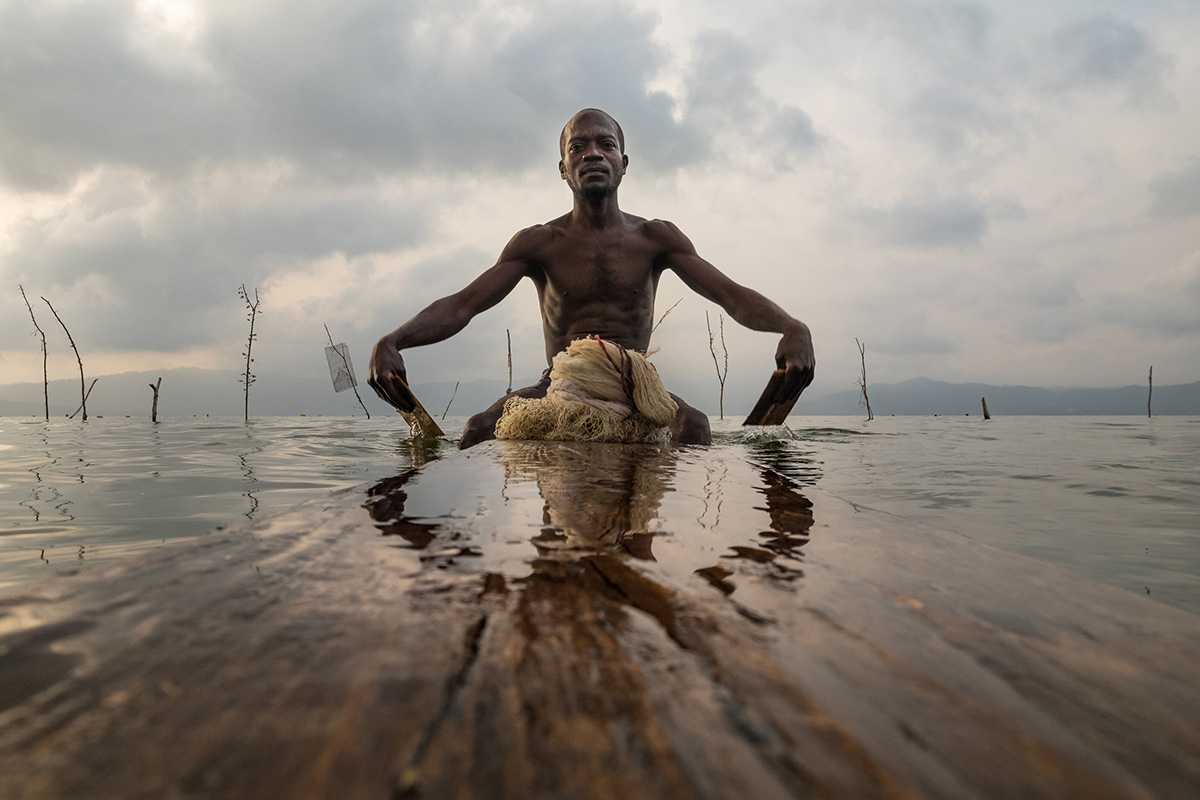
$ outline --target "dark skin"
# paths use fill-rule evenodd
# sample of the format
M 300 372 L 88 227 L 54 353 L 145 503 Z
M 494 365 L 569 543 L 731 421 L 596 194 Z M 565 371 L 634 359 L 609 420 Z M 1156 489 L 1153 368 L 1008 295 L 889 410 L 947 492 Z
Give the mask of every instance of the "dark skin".
M 645 219 L 619 210 L 618 188 L 629 164 L 618 127 L 606 113 L 586 109 L 571 118 L 563 129 L 560 175 L 573 191 L 573 210 L 550 222 L 521 230 L 510 240 L 495 264 L 459 292 L 437 300 L 378 342 L 371 356 L 369 383 L 380 397 L 401 411 L 412 411 L 413 401 L 400 351 L 445 340 L 462 330 L 474 316 L 501 302 L 524 277 L 533 281 L 539 295 L 547 364 L 574 339 L 595 335 L 645 353 L 650 341 L 656 291 L 662 273 L 670 269 L 693 291 L 722 307 L 730 317 L 749 329 L 782 334 L 776 353 L 776 369 L 747 424 L 780 423 L 813 378 L 815 362 L 809 329 L 760 293 L 735 283 L 697 253 L 690 240 L 671 222 Z M 676 397 L 680 407 L 672 432 L 675 443 L 708 444 L 711 440 L 707 417 Z M 491 437 L 507 396 L 486 411 L 472 417 L 459 444 L 463 449 Z M 526 397 L 545 396 L 546 381 L 512 393 Z

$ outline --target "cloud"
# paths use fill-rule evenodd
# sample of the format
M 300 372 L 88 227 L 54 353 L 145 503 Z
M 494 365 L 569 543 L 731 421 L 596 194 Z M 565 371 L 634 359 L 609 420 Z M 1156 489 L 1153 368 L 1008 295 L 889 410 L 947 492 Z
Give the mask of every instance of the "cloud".
M 60 300 L 95 348 L 172 350 L 180 351 L 228 337 L 227 307 L 236 285 L 286 281 L 337 255 L 355 284 L 378 262 L 428 244 L 442 216 L 459 201 L 447 186 L 483 193 L 543 162 L 552 176 L 558 128 L 581 105 L 603 105 L 623 121 L 641 175 L 694 163 L 709 151 L 706 131 L 677 119 L 673 97 L 648 87 L 668 53 L 653 38 L 655 18 L 617 5 L 591 11 L 586 27 L 570 9 L 549 2 L 513 12 L 489 3 L 423 7 L 374 0 L 339 2 L 198 5 L 191 30 L 166 29 L 146 17 L 142 4 L 0 3 L 0 188 L 49 196 L 49 212 L 20 212 L 0 238 L 6 256 L 3 274 Z M 421 294 L 464 278 L 462 267 L 420 287 Z M 18 336 L 17 321 L 6 319 L 0 330 Z M 463 243 L 442 243 L 442 250 L 462 253 Z
M 1114 323 L 1158 336 L 1194 336 L 1200 334 L 1200 262 L 1200 251 L 1196 251 L 1172 267 L 1148 276 L 1137 286 L 1118 293 L 1106 292 L 1098 303 L 1097 318 L 1105 322 Z
M 1160 176 L 1151 182 L 1150 188 L 1152 199 L 1150 212 L 1156 216 L 1171 218 L 1190 216 L 1200 214 L 1200 158 L 1177 171 Z
M 858 212 L 860 224 L 880 240 L 889 244 L 904 247 L 927 247 L 968 246 L 978 244 L 986 233 L 988 220 L 985 208 L 969 196 L 953 197 L 907 197 L 889 207 L 864 209 Z
M 215 336 L 223 324 L 210 318 L 212 310 L 225 306 L 238 284 L 255 285 L 279 268 L 339 253 L 352 257 L 412 247 L 428 236 L 429 213 L 417 199 L 398 200 L 381 197 L 374 187 L 355 185 L 340 188 L 269 173 L 237 171 L 220 177 L 162 183 L 129 171 L 103 171 L 54 217 L 28 218 L 12 231 L 12 276 L 43 293 L 60 294 L 89 281 L 95 287 L 89 307 L 94 316 L 88 338 L 93 347 L 139 349 L 152 337 L 158 350 L 182 349 Z
M 1073 90 L 1118 85 L 1144 90 L 1156 88 L 1165 63 L 1145 33 L 1138 27 L 1126 21 L 1110 17 L 1096 16 L 1065 25 L 1053 33 L 1048 44 L 1052 55 L 1048 64 L 1048 78 L 1050 87 L 1057 90 Z
M 947 83 L 942 83 L 921 88 L 901 110 L 921 138 L 928 141 L 934 149 L 946 153 L 955 153 L 967 147 L 973 139 L 993 135 L 1013 133 L 1006 99 L 997 92 Z
M 464 3 L 453 12 L 379 0 L 353 2 L 214 4 L 204 6 L 192 41 L 148 28 L 133 2 L 106 5 L 6 3 L 0 10 L 0 50 L 5 56 L 0 133 L 0 178 L 23 189 L 62 189 L 97 165 L 130 165 L 162 175 L 229 161 L 283 160 L 342 179 L 431 170 L 460 173 L 519 171 L 552 153 L 557 127 L 582 104 L 602 105 L 622 120 L 653 170 L 672 169 L 702 157 L 707 149 L 699 131 L 676 120 L 671 96 L 647 88 L 666 54 L 652 39 L 654 19 L 617 6 L 592 11 L 585 29 L 567 8 L 547 3 L 516 20 L 491 5 Z
M 688 122 L 699 129 L 736 138 L 746 150 L 764 153 L 770 165 L 787 168 L 812 153 L 822 141 L 810 116 L 802 108 L 777 101 L 758 86 L 755 75 L 762 64 L 763 54 L 742 38 L 726 32 L 709 30 L 699 34 L 693 45 L 693 59 L 685 77 Z
M 915 330 L 895 324 L 890 332 L 873 340 L 873 349 L 889 355 L 935 355 L 951 353 L 958 349 L 955 343 L 948 337 L 931 333 L 919 329 Z

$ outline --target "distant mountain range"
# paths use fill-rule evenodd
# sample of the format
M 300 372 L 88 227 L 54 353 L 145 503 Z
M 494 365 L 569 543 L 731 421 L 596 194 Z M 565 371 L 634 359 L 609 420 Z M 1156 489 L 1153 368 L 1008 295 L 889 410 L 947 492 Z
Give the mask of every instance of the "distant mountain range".
M 981 397 L 986 396 L 993 415 L 1116 415 L 1145 413 L 1146 386 L 1050 389 L 1035 387 L 943 382 L 920 377 L 906 382 L 868 386 L 876 415 L 979 414 Z M 101 376 L 89 400 L 89 414 L 148 416 L 152 396 L 147 384 L 162 376 L 161 416 L 242 415 L 242 396 L 235 372 L 194 369 L 178 369 L 159 372 L 140 372 Z M 362 415 L 351 391 L 333 394 L 327 377 L 263 376 L 251 390 L 251 415 Z M 1153 404 L 1155 414 L 1200 414 L 1200 382 L 1154 387 Z M 0 384 L 0 416 L 36 416 L 43 412 L 41 383 Z M 820 395 L 803 395 L 795 410 L 798 415 L 856 415 L 863 412 L 858 391 L 844 391 Z M 461 383 L 449 413 L 456 416 L 467 415 L 487 407 L 507 388 L 503 381 L 480 380 Z M 668 378 L 669 387 L 705 411 L 716 414 L 714 382 L 684 378 Z M 78 406 L 79 382 L 59 379 L 50 383 L 51 413 L 57 416 L 71 413 Z M 440 415 L 455 388 L 452 382 L 417 383 L 413 388 L 433 415 Z M 729 386 L 725 413 L 737 416 L 748 412 L 761 386 Z M 365 384 L 358 388 L 373 416 L 390 412 Z M 528 377 L 514 385 L 528 385 L 536 379 Z
M 980 414 L 980 397 L 986 397 L 992 415 L 1117 415 L 1146 413 L 1147 387 L 1143 385 L 1108 388 L 1072 388 L 1052 389 L 1015 385 L 993 385 L 977 383 L 953 383 L 917 378 L 899 383 L 869 385 L 868 390 L 875 415 Z M 1153 410 L 1155 414 L 1200 414 L 1200 382 L 1186 384 L 1155 386 L 1153 392 Z M 856 414 L 862 412 L 861 395 L 858 391 L 844 391 L 801 401 L 803 414 L 824 415 Z

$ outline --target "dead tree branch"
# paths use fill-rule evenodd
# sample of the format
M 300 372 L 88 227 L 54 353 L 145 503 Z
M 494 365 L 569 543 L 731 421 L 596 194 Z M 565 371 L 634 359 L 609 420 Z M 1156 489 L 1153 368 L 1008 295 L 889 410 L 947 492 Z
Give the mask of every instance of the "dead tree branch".
M 655 333 L 669 314 L 681 303 L 683 298 L 680 298 L 668 308 L 664 312 L 656 323 L 652 326 L 651 337 Z
M 1147 412 L 1147 417 L 1152 418 L 1152 407 L 1151 403 L 1152 401 L 1153 379 L 1153 365 L 1150 365 L 1149 369 L 1148 380 Z
M 333 339 L 326 323 L 322 323 L 326 332 L 331 346 L 341 359 L 346 369 L 347 374 L 351 379 L 351 387 L 355 395 L 367 418 L 370 419 L 370 413 L 357 390 L 356 384 L 353 373 L 347 359 L 334 343 Z
M 73 419 L 78 413 L 79 415 L 81 409 L 84 410 L 84 419 L 86 419 L 86 400 L 90 395 L 94 387 L 98 380 L 98 378 L 93 378 L 82 399 L 81 404 L 72 414 L 68 415 L 68 419 Z
M 981 397 L 982 412 L 984 420 L 990 420 L 991 418 L 990 412 L 987 404 L 986 397 Z
M 708 312 L 706 309 L 706 324 L 708 332 L 708 341 L 719 385 L 719 416 L 723 421 L 724 395 L 725 384 L 728 373 L 728 354 L 723 331 L 723 316 L 719 314 L 719 336 L 723 351 L 723 369 L 715 350 L 714 339 Z
M 49 422 L 48 391 L 48 373 L 47 368 L 48 354 L 45 333 L 40 327 L 37 321 L 31 306 L 24 291 L 23 286 L 19 285 L 20 292 L 29 312 L 32 322 L 41 339 L 41 344 L 43 355 L 43 377 L 44 399 L 45 420 Z
M 41 298 L 48 306 L 59 323 L 63 328 L 67 336 L 71 346 L 76 355 L 79 368 L 80 377 L 82 420 L 86 422 L 88 418 L 86 407 L 86 399 L 90 389 L 85 391 L 84 387 L 85 383 L 84 372 L 80 355 L 72 336 L 69 330 L 50 302 L 43 296 Z M 70 417 L 74 417 L 73 413 Z
M 506 328 L 507 352 L 508 384 L 506 394 L 512 392 L 512 360 L 511 337 L 510 330 Z
M 252 356 L 252 346 L 257 337 L 255 330 L 255 323 L 259 310 L 260 300 L 257 288 L 254 289 L 253 302 L 251 302 L 249 293 L 243 283 L 237 293 L 244 303 L 247 314 L 246 318 L 249 324 L 249 332 L 246 350 L 243 354 L 246 358 L 244 374 L 239 378 L 244 386 L 244 420 L 248 423 L 248 408 L 250 387 L 256 380 L 256 375 L 251 373 L 251 365 L 254 360 Z
M 869 398 L 867 388 L 867 377 L 865 363 L 865 343 L 861 341 L 856 337 L 855 340 L 860 353 L 861 372 L 860 375 L 860 386 L 867 412 L 867 421 L 872 421 L 874 417 Z
M 460 382 L 456 381 L 455 387 L 449 400 L 441 416 L 441 420 L 444 421 L 450 407 L 452 403 L 455 398 L 457 391 L 459 387 L 459 383 Z
M 152 423 L 157 423 L 157 417 L 159 394 L 162 379 L 160 375 L 156 382 L 148 385 L 153 393 L 152 410 L 151 417 Z

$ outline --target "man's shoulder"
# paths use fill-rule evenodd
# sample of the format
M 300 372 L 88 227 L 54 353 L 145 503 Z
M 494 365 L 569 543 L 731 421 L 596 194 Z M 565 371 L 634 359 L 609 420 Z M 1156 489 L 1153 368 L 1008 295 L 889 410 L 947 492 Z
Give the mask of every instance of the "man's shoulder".
M 505 247 L 505 257 L 532 258 L 541 253 L 546 246 L 562 235 L 562 227 L 557 219 L 546 223 L 533 225 L 517 231 Z
M 672 222 L 660 219 L 651 219 L 641 221 L 642 231 L 646 237 L 669 252 L 694 252 L 694 247 L 689 238 Z

